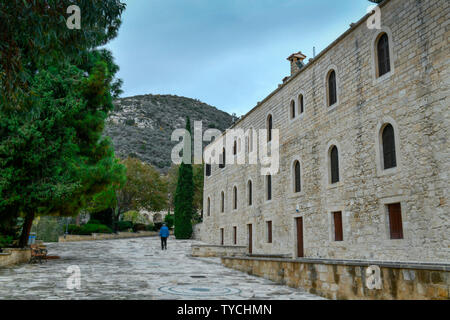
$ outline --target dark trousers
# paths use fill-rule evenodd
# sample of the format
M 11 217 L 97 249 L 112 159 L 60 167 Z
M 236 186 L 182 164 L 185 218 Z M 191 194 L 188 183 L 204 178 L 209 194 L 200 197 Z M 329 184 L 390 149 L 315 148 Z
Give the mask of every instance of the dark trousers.
M 161 244 L 162 250 L 168 249 L 167 248 L 167 237 L 161 237 Z

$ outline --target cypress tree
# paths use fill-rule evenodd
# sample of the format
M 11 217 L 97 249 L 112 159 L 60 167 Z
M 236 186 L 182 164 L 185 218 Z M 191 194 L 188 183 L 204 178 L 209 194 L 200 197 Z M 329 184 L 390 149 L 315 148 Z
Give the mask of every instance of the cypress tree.
M 175 235 L 177 239 L 189 239 L 192 234 L 192 228 L 193 200 L 194 193 L 193 172 L 191 161 L 192 158 L 190 150 L 191 136 L 190 120 L 188 116 L 186 123 L 186 129 L 189 134 L 187 134 L 184 140 L 185 144 L 183 151 L 183 160 L 179 168 L 177 186 L 174 201 L 174 215 Z

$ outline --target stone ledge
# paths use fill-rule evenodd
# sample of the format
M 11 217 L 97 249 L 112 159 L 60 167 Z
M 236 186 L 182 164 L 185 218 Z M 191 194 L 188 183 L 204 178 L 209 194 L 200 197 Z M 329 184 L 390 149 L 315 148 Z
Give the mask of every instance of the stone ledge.
M 429 263 L 407 262 L 378 261 L 366 260 L 344 260 L 322 259 L 310 259 L 306 258 L 302 259 L 298 258 L 297 259 L 287 258 L 281 258 L 270 256 L 247 256 L 240 257 L 224 256 L 224 259 L 258 260 L 263 261 L 288 262 L 295 262 L 309 264 L 341 265 L 356 266 L 360 266 L 367 267 L 372 265 L 376 265 L 380 267 L 384 267 L 400 269 L 416 269 L 425 270 L 446 271 L 450 271 L 450 264 L 438 263 Z
M 350 299 L 363 300 L 448 300 L 450 291 L 450 272 L 442 269 L 447 269 L 448 265 L 375 261 L 356 261 L 320 259 L 281 259 L 238 257 L 222 257 L 221 261 L 224 266 L 277 282 L 281 284 L 296 288 L 302 288 L 313 294 L 317 294 L 328 299 L 346 300 Z M 379 282 L 379 288 L 369 288 L 367 283 L 366 268 L 370 265 L 376 265 L 380 267 Z
M 199 244 L 191 245 L 191 255 L 195 257 L 213 257 L 234 256 L 244 256 L 247 250 L 247 246 L 230 246 Z
M 0 253 L 0 267 L 6 267 L 17 264 L 24 263 L 29 261 L 31 257 L 31 250 L 28 248 L 21 248 L 23 249 L 15 248 L 6 248 L 5 247 L 4 252 Z
M 196 244 L 191 246 L 192 247 L 203 247 L 220 248 L 248 248 L 245 246 L 239 246 L 223 245 L 216 245 L 200 244 Z
M 292 256 L 288 254 L 247 254 L 246 257 L 251 258 L 259 258 L 276 259 L 292 259 Z
M 58 238 L 58 242 L 65 242 L 84 241 L 107 240 L 124 239 L 133 238 L 150 237 L 154 237 L 159 236 L 159 233 L 154 231 L 142 231 L 137 233 L 127 232 L 120 232 L 116 234 L 103 234 L 81 235 L 66 235 L 65 239 L 63 235 Z

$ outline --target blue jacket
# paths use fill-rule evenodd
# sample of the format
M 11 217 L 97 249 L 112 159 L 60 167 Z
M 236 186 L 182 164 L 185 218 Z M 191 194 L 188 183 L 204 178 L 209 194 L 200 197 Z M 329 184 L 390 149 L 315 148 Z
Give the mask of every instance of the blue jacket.
M 160 237 L 165 237 L 165 238 L 169 237 L 169 230 L 167 226 L 162 226 L 159 233 Z

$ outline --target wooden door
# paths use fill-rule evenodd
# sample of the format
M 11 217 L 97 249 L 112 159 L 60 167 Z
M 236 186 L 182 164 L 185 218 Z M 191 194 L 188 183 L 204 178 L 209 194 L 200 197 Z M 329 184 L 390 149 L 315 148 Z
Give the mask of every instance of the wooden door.
M 252 254 L 252 224 L 248 224 L 248 242 L 249 254 Z
M 402 224 L 401 207 L 400 203 L 395 203 L 397 204 L 392 204 L 388 205 L 389 214 L 389 218 L 390 232 L 391 239 L 403 239 L 403 229 Z
M 335 212 L 333 213 L 334 221 L 335 237 L 335 241 L 343 241 L 343 236 L 342 217 L 342 212 Z
M 297 256 L 300 257 L 304 257 L 303 235 L 303 220 L 301 216 L 300 218 L 296 218 L 297 239 Z

